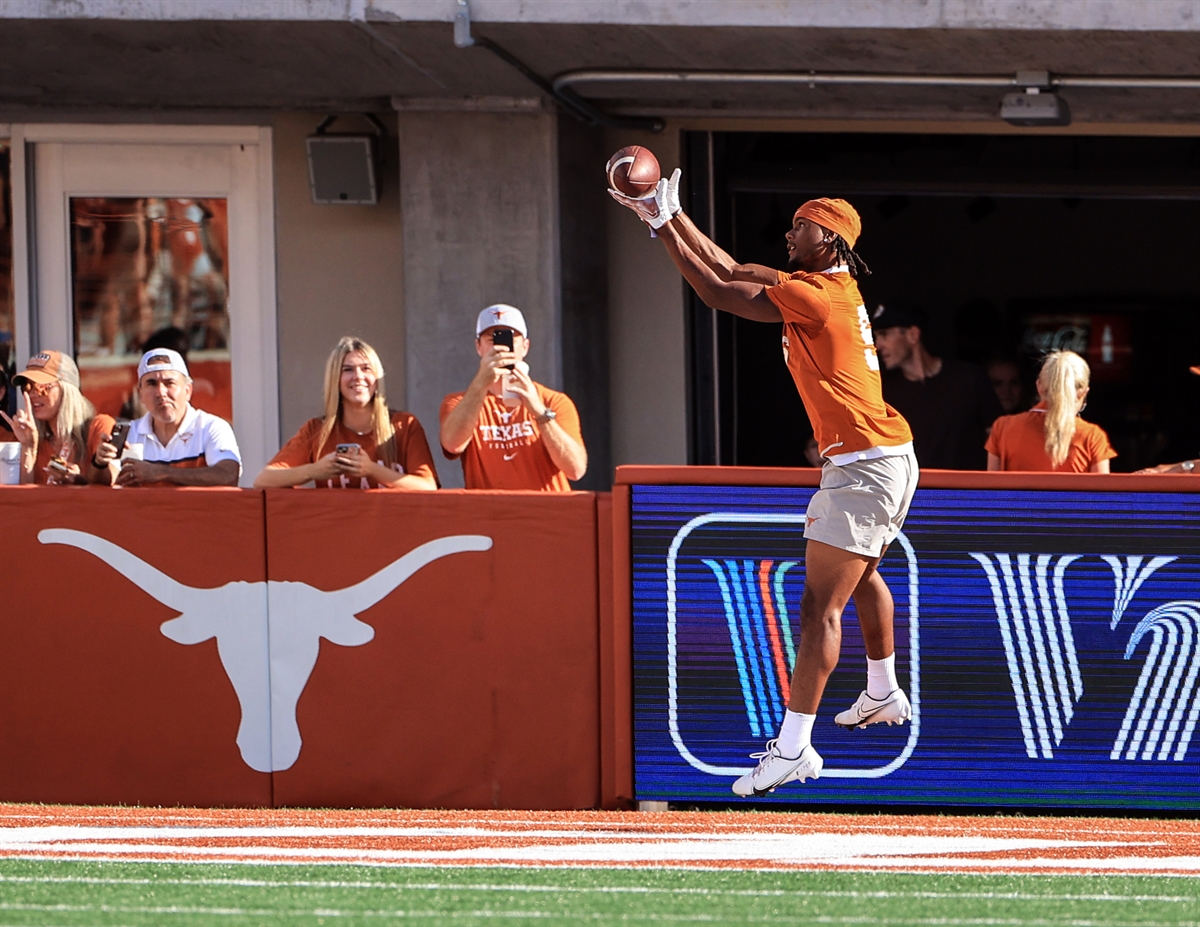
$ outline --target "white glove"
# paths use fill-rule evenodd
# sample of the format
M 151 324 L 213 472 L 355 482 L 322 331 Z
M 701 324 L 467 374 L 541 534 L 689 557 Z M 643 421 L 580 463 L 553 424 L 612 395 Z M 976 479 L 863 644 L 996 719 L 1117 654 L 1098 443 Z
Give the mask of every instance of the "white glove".
M 630 197 L 610 187 L 608 192 L 615 201 L 632 210 L 653 229 L 659 228 L 682 211 L 679 196 L 679 185 L 681 177 L 681 170 L 677 168 L 669 179 L 661 177 L 654 191 L 641 197 Z
M 654 219 L 648 220 L 648 224 L 656 230 L 682 212 L 679 196 L 679 185 L 681 177 L 681 170 L 676 168 L 669 180 L 661 177 L 654 192 L 654 198 L 656 206 L 656 215 Z

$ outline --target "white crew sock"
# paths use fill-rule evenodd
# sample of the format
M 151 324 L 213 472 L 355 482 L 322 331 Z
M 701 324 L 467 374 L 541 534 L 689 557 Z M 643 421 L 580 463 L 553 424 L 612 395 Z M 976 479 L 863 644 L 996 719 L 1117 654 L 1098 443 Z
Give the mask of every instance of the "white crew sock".
M 895 653 L 881 660 L 867 659 L 867 683 L 866 690 L 869 697 L 878 700 L 882 700 L 899 687 L 895 672 Z
M 785 714 L 785 718 L 777 739 L 777 748 L 781 755 L 790 759 L 798 757 L 803 749 L 811 743 L 811 733 L 816 718 L 816 714 L 802 714 L 788 709 Z

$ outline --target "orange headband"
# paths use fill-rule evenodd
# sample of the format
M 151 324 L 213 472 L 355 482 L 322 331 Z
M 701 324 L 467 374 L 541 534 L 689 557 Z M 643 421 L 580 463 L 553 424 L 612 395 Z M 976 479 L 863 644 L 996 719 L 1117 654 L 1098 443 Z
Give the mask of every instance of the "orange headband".
M 841 199 L 821 198 L 808 201 L 798 208 L 794 216 L 810 220 L 836 233 L 844 239 L 849 247 L 853 248 L 861 232 L 861 221 L 857 212 L 849 203 Z

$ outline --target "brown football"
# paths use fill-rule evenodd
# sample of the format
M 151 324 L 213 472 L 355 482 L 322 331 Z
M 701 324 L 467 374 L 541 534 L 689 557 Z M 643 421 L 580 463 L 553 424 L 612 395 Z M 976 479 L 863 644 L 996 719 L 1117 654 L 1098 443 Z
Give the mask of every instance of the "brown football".
M 661 176 L 661 168 L 654 154 L 646 148 L 634 145 L 622 148 L 609 159 L 606 169 L 609 186 L 626 196 L 641 197 L 653 191 Z

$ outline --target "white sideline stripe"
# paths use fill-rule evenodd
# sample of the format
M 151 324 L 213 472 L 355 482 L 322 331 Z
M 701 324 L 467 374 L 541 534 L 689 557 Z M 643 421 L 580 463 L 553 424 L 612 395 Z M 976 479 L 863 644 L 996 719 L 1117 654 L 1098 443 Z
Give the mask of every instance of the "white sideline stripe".
M 44 827 L 0 827 L 0 848 L 9 843 L 60 841 L 76 841 L 80 839 L 178 839 L 182 841 L 220 837 L 286 838 L 307 837 L 477 837 L 511 838 L 530 837 L 561 839 L 585 839 L 607 841 L 626 841 L 650 839 L 727 839 L 735 835 L 689 831 L 676 832 L 640 831 L 633 830 L 622 833 L 598 833 L 589 830 L 537 831 L 496 830 L 485 827 L 175 827 L 164 826 L 144 827 L 122 827 L 52 825 Z M 810 833 L 797 833 L 793 836 L 810 836 Z
M 266 888 L 386 889 L 392 891 L 455 891 L 586 894 L 649 894 L 746 897 L 812 897 L 886 899 L 917 898 L 927 899 L 962 898 L 989 900 L 1061 900 L 1072 901 L 1188 903 L 1200 900 L 1200 896 L 1092 894 L 1064 894 L 1009 892 L 970 892 L 814 890 L 734 890 L 699 888 L 661 888 L 642 886 L 601 886 L 591 887 L 524 884 L 458 883 L 418 883 L 370 881 L 213 879 L 148 879 L 83 877 L 11 877 L 0 875 L 0 883 L 115 885 L 182 885 Z
M 1130 848 L 1139 844 L 1123 841 L 1087 841 L 967 836 L 937 837 L 919 835 L 884 837 L 868 834 L 750 834 L 742 835 L 686 835 L 680 838 L 656 836 L 651 840 L 598 841 L 527 846 L 472 847 L 459 849 L 429 850 L 358 847 L 313 847 L 180 845 L 151 842 L 84 841 L 71 839 L 59 842 L 35 840 L 0 842 L 0 852 L 11 850 L 46 854 L 65 853 L 82 856 L 93 854 L 159 854 L 201 857 L 407 861 L 507 860 L 533 862 L 654 862 L 767 860 L 792 864 L 888 864 L 888 858 L 901 858 L 910 866 L 915 859 L 931 859 L 930 865 L 940 865 L 942 855 L 1108 847 Z M 253 836 L 244 831 L 236 836 Z
M 242 858 L 236 859 L 181 859 L 176 855 L 131 857 L 115 855 L 73 855 L 59 853 L 51 855 L 33 854 L 7 857 L 27 861 L 109 863 L 143 865 L 148 864 L 237 867 L 263 869 L 324 867 L 330 868 L 351 866 L 371 870 L 413 869 L 424 870 L 438 867 L 437 863 L 411 860 L 397 861 L 307 859 L 303 860 Z M 1189 885 L 1194 883 L 1196 865 L 1186 867 L 1138 868 L 1113 874 L 1160 880 L 1186 880 Z M 457 863 L 455 867 L 467 871 L 492 870 L 531 871 L 526 863 L 482 860 Z M 823 863 L 819 871 L 871 873 L 879 871 L 878 858 L 868 858 L 866 862 Z M 626 866 L 584 862 L 554 868 L 600 872 L 624 871 L 635 872 L 645 868 L 640 865 Z M 1073 878 L 1077 873 L 1053 871 L 1060 866 L 1060 861 L 1048 858 L 1035 861 L 1045 868 L 1030 873 L 1044 879 Z M 991 877 L 1015 873 L 1005 870 L 1003 860 L 994 861 L 993 872 L 979 872 L 974 859 L 961 859 L 962 868 L 954 871 Z M 715 870 L 710 864 L 677 862 L 658 864 L 661 870 L 711 873 Z M 731 871 L 776 874 L 786 870 L 777 865 L 741 866 Z M 923 858 L 908 867 L 896 866 L 893 871 L 921 874 L 933 868 Z M 1195 857 L 1162 858 L 1168 861 L 1182 859 L 1200 865 Z M 1084 860 L 1073 868 L 1087 870 L 1089 861 Z

